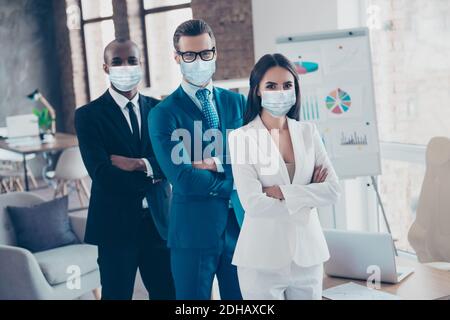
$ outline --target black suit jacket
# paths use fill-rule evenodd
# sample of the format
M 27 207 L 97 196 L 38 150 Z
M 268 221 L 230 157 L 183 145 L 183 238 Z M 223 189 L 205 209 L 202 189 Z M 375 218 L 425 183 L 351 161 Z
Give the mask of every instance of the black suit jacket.
M 128 124 L 120 108 L 115 102 L 107 90 L 102 96 L 88 104 L 76 110 L 75 117 L 75 124 L 82 158 L 92 180 L 92 184 L 85 238 L 85 242 L 98 245 L 134 244 L 137 240 L 138 228 L 142 218 L 142 199 L 147 196 L 152 217 L 163 240 L 167 238 L 168 211 L 170 196 L 170 187 L 161 170 L 155 158 L 148 133 L 148 124 L 147 120 L 149 112 L 160 100 L 140 95 L 139 102 L 141 114 L 141 147 L 139 151 L 132 143 L 132 134 Z M 148 177 L 145 172 L 127 172 L 113 166 L 110 159 L 111 154 L 134 158 L 147 158 L 154 172 L 154 178 L 163 180 L 154 184 L 152 179 Z

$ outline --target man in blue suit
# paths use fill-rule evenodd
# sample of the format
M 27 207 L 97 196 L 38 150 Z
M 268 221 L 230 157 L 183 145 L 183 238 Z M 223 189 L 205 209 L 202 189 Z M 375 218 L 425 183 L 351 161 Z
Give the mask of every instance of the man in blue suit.
M 215 46 L 215 39 L 211 29 L 203 20 L 189 20 L 180 25 L 175 32 L 173 40 L 176 52 L 175 58 L 181 69 L 183 80 L 178 89 L 151 110 L 149 126 L 151 140 L 158 163 L 171 184 L 173 193 L 171 204 L 168 243 L 171 250 L 171 267 L 174 279 L 177 299 L 210 299 L 213 280 L 216 274 L 222 299 L 242 299 L 239 287 L 236 268 L 231 263 L 239 231 L 238 221 L 242 221 L 242 216 L 237 217 L 230 200 L 233 189 L 233 181 L 230 163 L 227 159 L 226 140 L 226 131 L 240 127 L 246 102 L 244 96 L 230 91 L 214 87 L 211 80 L 214 73 L 217 53 Z M 213 140 L 217 147 L 210 149 Z

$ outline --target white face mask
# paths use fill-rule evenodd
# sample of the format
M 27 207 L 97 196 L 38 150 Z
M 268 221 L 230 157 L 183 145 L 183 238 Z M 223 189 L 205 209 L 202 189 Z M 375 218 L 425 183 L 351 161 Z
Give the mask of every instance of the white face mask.
M 110 81 L 114 87 L 123 92 L 127 92 L 132 90 L 137 87 L 142 78 L 142 71 L 140 66 L 118 66 L 114 67 L 109 67 L 109 77 Z
M 215 59 L 208 61 L 203 61 L 198 57 L 194 62 L 188 63 L 181 61 L 180 65 L 182 74 L 187 81 L 197 86 L 202 86 L 209 82 L 215 72 L 216 68 L 216 63 Z
M 296 94 L 294 88 L 289 90 L 275 91 L 261 91 L 261 106 L 274 116 L 277 117 L 285 116 L 289 111 L 296 101 Z

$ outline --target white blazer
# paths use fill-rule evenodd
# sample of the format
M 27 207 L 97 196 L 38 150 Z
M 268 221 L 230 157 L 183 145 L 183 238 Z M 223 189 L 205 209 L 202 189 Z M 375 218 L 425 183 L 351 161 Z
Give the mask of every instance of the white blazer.
M 229 133 L 228 140 L 234 180 L 239 198 L 245 211 L 244 220 L 233 258 L 233 265 L 245 267 L 269 269 L 283 268 L 294 262 L 303 267 L 313 266 L 328 260 L 329 252 L 318 217 L 317 212 L 314 208 L 334 204 L 339 199 L 340 189 L 338 179 L 325 150 L 319 132 L 314 124 L 288 119 L 288 126 L 291 137 L 295 159 L 295 175 L 291 184 L 286 166 L 277 146 L 259 116 L 248 124 Z M 328 175 L 325 182 L 311 184 L 314 166 L 322 165 L 328 169 Z M 280 200 L 269 197 L 262 191 L 262 187 L 267 187 L 279 184 L 285 200 Z

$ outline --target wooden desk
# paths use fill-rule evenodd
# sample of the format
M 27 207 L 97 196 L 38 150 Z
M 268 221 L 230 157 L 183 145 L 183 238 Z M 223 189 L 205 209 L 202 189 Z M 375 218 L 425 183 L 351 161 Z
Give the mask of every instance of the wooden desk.
M 8 144 L 7 139 L 0 139 L 0 149 L 3 149 L 22 154 L 23 158 L 24 175 L 25 187 L 26 191 L 29 191 L 29 185 L 27 169 L 26 162 L 26 155 L 34 153 L 41 153 L 55 151 L 59 151 L 73 147 L 78 146 L 78 141 L 76 136 L 74 135 L 62 133 L 56 133 L 54 141 L 47 143 L 43 143 L 34 145 L 24 146 L 16 146 Z
M 397 262 L 399 266 L 406 266 L 414 268 L 414 272 L 398 284 L 391 284 L 381 283 L 381 290 L 388 293 L 394 294 L 405 300 L 423 300 L 450 299 L 450 272 L 432 268 L 418 262 L 402 257 L 398 257 Z M 366 281 L 361 281 L 343 278 L 328 277 L 326 274 L 323 280 L 323 286 L 324 290 L 332 287 L 350 282 L 352 282 L 366 286 Z

